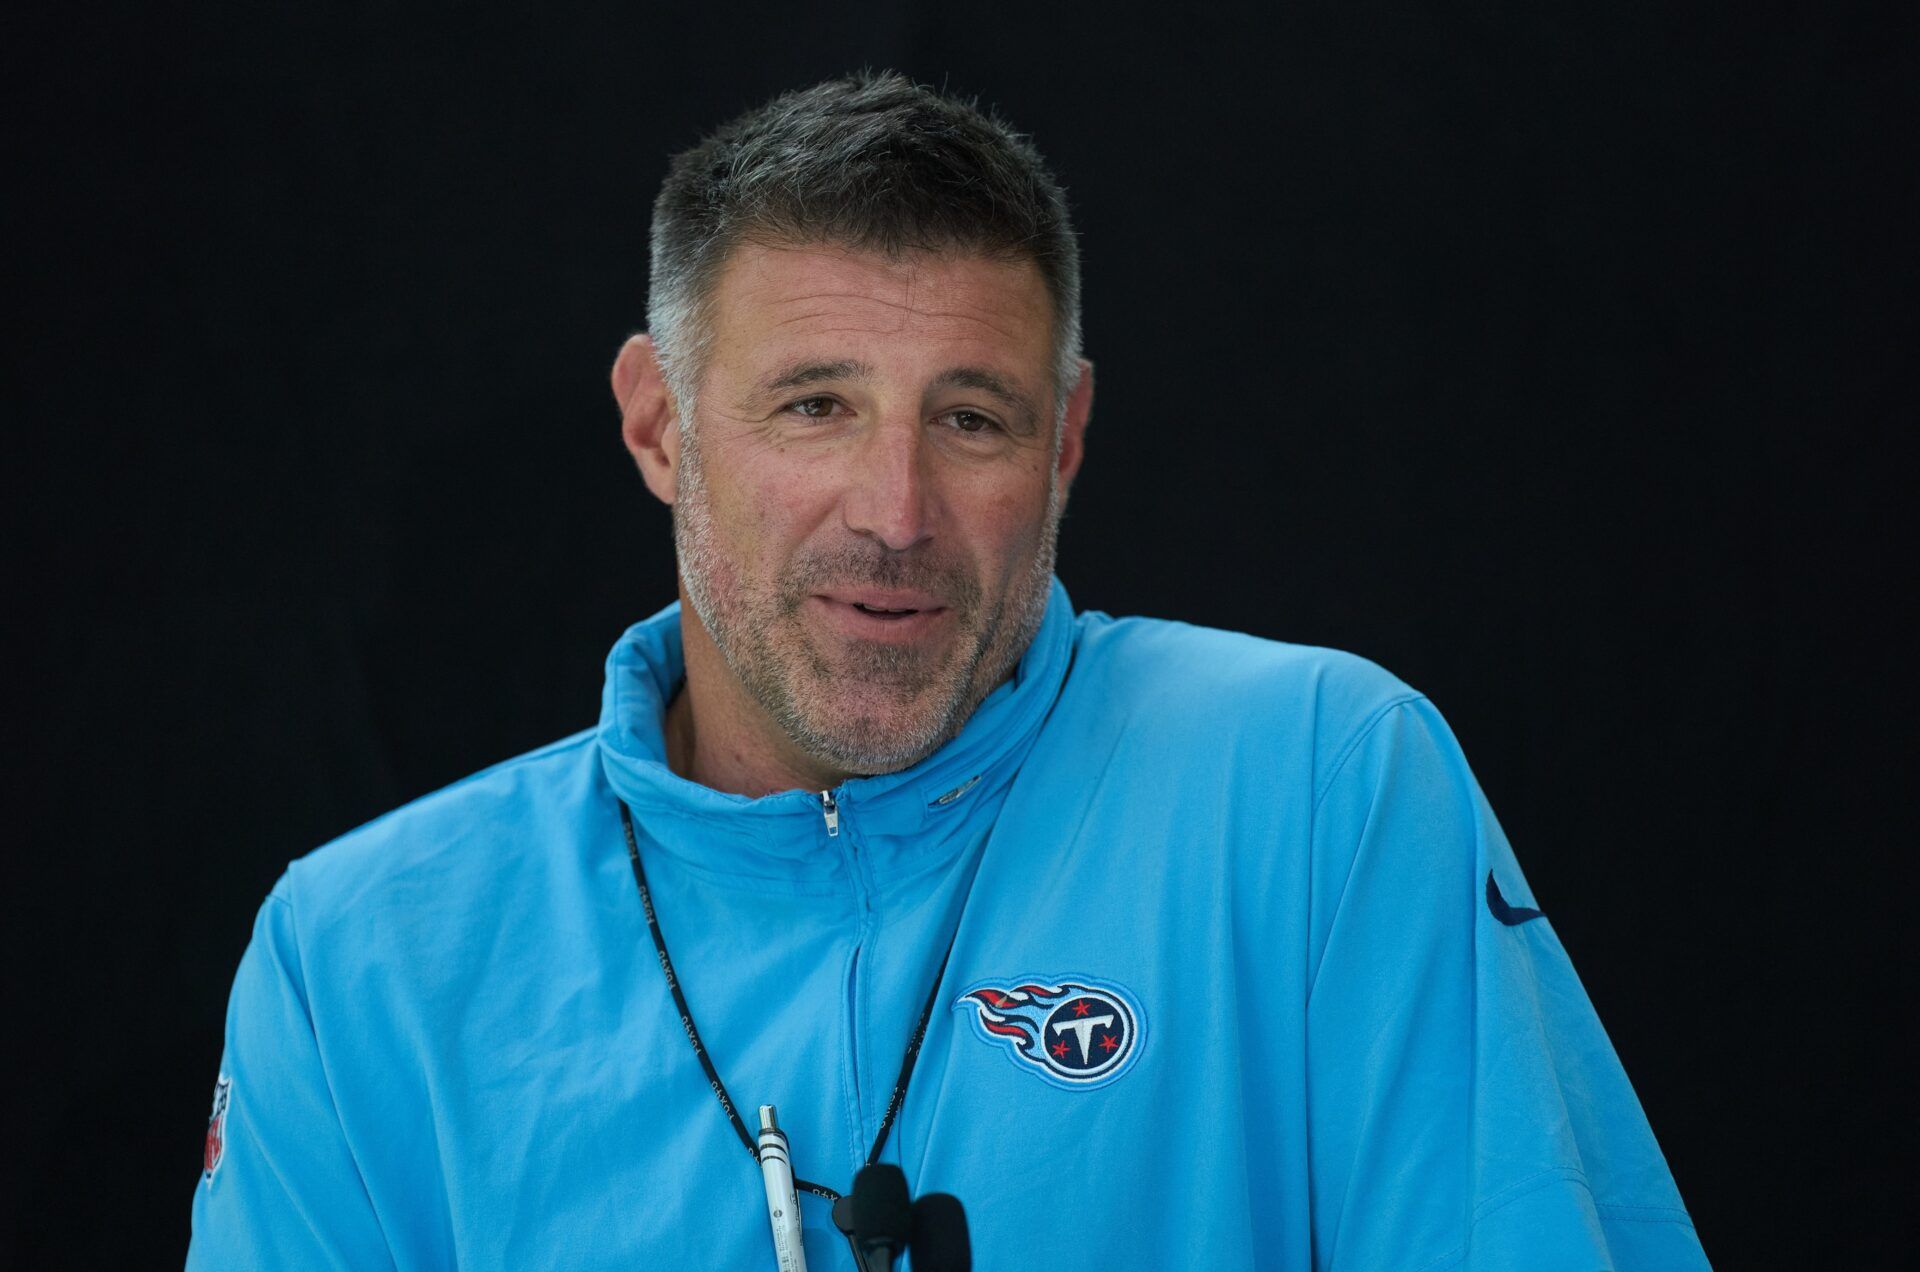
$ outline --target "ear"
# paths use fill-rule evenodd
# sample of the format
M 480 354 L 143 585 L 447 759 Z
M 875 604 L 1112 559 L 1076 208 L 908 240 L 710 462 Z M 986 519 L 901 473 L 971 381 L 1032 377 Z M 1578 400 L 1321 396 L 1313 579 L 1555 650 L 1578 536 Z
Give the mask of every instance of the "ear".
M 1078 360 L 1079 376 L 1069 393 L 1061 425 L 1062 435 L 1055 478 L 1061 489 L 1063 502 L 1084 458 L 1086 433 L 1092 409 L 1094 380 L 1093 364 L 1082 357 Z
M 622 438 L 651 492 L 669 506 L 675 502 L 680 434 L 677 406 L 661 372 L 655 346 L 650 335 L 643 333 L 630 337 L 619 352 L 611 372 L 612 389 L 622 417 Z

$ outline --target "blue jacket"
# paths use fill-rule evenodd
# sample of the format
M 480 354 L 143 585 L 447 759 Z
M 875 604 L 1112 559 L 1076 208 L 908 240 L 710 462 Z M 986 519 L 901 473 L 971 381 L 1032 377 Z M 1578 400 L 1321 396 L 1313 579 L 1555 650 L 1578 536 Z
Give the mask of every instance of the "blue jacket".
M 778 1105 L 799 1175 L 844 1191 L 874 1141 L 906 1044 L 950 947 L 927 1037 L 883 1159 L 901 1164 L 914 1192 L 951 1191 L 965 1203 L 979 1268 L 1680 1269 L 1707 1263 L 1627 1078 L 1445 723 L 1425 698 L 1363 659 L 1179 624 L 1075 613 L 1057 583 L 1041 630 L 1016 671 L 950 743 L 910 770 L 751 800 L 683 781 L 665 766 L 662 715 L 683 674 L 676 606 L 629 629 L 611 654 L 599 727 L 493 768 L 377 820 L 292 865 L 264 904 L 232 993 L 216 1111 L 194 1209 L 191 1267 L 767 1269 L 774 1263 L 761 1176 L 701 1073 L 646 929 L 619 813 L 626 802 L 665 939 L 701 1037 L 739 1106 Z M 822 1199 L 801 1199 L 810 1269 L 853 1266 Z

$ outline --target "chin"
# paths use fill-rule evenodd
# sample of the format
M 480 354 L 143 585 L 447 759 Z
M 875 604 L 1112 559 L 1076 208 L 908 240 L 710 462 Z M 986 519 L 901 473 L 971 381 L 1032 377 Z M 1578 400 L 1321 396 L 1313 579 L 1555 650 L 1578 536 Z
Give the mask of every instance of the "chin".
M 812 719 L 791 732 L 796 743 L 817 758 L 845 772 L 865 776 L 894 772 L 915 764 L 938 749 L 957 732 L 952 710 L 901 711 L 896 705 L 895 710 L 868 714 L 838 714 L 831 720 Z

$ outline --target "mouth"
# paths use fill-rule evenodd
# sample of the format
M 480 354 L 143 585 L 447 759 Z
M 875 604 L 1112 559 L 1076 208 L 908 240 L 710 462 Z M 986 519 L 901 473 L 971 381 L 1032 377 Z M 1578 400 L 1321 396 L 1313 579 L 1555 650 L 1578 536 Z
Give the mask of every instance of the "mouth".
M 917 593 L 872 591 L 863 589 L 816 596 L 812 600 L 823 607 L 829 619 L 846 634 L 863 639 L 906 641 L 917 639 L 933 631 L 952 611 L 932 596 Z

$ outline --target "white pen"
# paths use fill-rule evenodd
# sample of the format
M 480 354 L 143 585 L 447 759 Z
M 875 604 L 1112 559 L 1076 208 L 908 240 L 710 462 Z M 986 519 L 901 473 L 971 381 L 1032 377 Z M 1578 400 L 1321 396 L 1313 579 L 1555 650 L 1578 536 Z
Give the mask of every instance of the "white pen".
M 775 1105 L 762 1105 L 759 1110 L 760 1130 L 758 1145 L 774 1246 L 779 1272 L 805 1272 L 806 1264 L 802 1243 L 802 1226 L 787 1138 L 777 1125 Z

